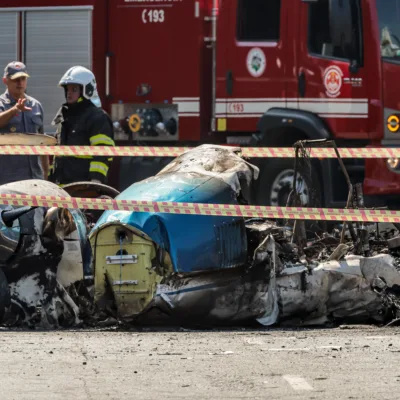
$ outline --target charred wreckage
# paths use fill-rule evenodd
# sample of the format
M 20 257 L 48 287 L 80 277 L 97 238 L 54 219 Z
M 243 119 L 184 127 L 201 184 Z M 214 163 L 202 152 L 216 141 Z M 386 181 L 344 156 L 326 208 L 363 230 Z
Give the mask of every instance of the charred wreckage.
M 273 221 L 268 219 L 204 215 L 187 215 L 153 212 L 103 211 L 37 207 L 14 207 L 1 205 L 0 250 L 0 321 L 3 326 L 23 326 L 47 328 L 94 326 L 101 323 L 130 324 L 162 323 L 201 326 L 255 323 L 260 326 L 288 325 L 301 326 L 348 322 L 386 324 L 397 320 L 400 308 L 400 273 L 397 268 L 400 244 L 396 225 L 383 230 L 373 224 L 332 226 L 329 231 L 308 226 L 308 221 Z M 0 186 L 0 193 L 61 196 L 94 197 L 106 196 L 119 199 L 221 204 L 251 204 L 251 187 L 258 177 L 258 169 L 242 157 L 239 148 L 203 145 L 184 153 L 172 161 L 156 175 L 132 185 L 120 193 L 105 185 L 81 182 L 61 188 L 49 182 L 36 180 L 22 181 Z M 288 205 L 301 205 L 300 181 L 309 175 L 311 164 L 304 142 L 298 142 L 292 189 L 288 199 Z M 363 207 L 361 189 L 349 181 L 349 207 Z

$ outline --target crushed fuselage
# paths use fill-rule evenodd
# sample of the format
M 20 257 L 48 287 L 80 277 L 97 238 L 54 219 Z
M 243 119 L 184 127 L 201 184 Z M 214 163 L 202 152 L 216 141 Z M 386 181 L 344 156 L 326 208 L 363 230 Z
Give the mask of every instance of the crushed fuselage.
M 312 240 L 303 248 L 294 240 L 293 227 L 262 219 L 247 219 L 239 216 L 197 215 L 151 212 L 105 211 L 91 229 L 84 213 L 79 210 L 38 207 L 0 207 L 0 317 L 6 325 L 23 324 L 53 328 L 86 324 L 95 325 L 98 321 L 113 316 L 111 320 L 138 323 L 170 323 L 199 325 L 257 323 L 266 326 L 277 324 L 310 325 L 336 321 L 383 322 L 397 317 L 400 275 L 390 254 L 375 254 L 369 258 L 356 255 L 354 249 L 360 247 L 351 238 L 343 243 L 340 230 Z M 239 149 L 205 145 L 189 151 L 178 157 L 155 176 L 134 184 L 118 195 L 117 199 L 216 204 L 250 204 L 251 185 L 258 175 L 258 169 L 242 159 Z M 16 193 L 38 195 L 69 196 L 66 191 L 46 181 L 22 181 L 0 187 L 0 193 Z M 70 190 L 74 193 L 102 193 L 109 197 L 117 193 L 81 182 Z M 371 236 L 369 246 L 371 254 L 387 242 L 387 238 Z M 390 246 L 397 252 L 396 243 L 392 241 Z
M 185 215 L 155 212 L 106 211 L 89 234 L 94 256 L 95 300 L 99 307 L 113 310 L 114 316 L 126 321 L 141 321 L 147 315 L 154 315 L 156 320 L 166 315 L 178 321 L 198 324 L 227 323 L 239 323 L 253 320 L 265 325 L 291 321 L 296 324 L 312 324 L 336 319 L 381 321 L 383 316 L 381 293 L 375 285 L 377 276 L 390 288 L 397 284 L 398 274 L 389 256 L 378 256 L 374 258 L 344 258 L 346 251 L 335 261 L 302 258 L 292 240 L 292 232 L 284 227 L 277 227 L 273 222 L 263 221 L 264 229 L 255 229 L 257 222 L 240 217 L 201 215 Z M 117 199 L 224 204 L 247 204 L 253 181 L 257 178 L 258 169 L 242 159 L 236 148 L 205 145 L 184 153 L 155 176 L 134 184 L 119 195 Z M 365 274 L 366 265 L 377 265 L 374 274 Z M 395 280 L 379 274 L 382 268 Z

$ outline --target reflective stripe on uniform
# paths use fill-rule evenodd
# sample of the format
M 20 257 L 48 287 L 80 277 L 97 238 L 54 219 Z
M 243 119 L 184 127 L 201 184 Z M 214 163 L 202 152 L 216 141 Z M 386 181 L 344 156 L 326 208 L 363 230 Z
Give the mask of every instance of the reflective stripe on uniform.
M 105 176 L 107 176 L 108 171 L 109 167 L 104 163 L 97 161 L 92 161 L 90 164 L 90 172 L 95 172 L 100 173 Z
M 94 157 L 92 156 L 84 155 L 78 156 L 80 155 L 71 156 L 74 157 L 72 158 L 85 159 L 91 159 Z
M 91 137 L 90 138 L 90 143 L 92 146 L 99 145 L 104 145 L 115 146 L 115 143 L 113 139 L 112 139 L 108 136 L 104 134 L 98 134 Z

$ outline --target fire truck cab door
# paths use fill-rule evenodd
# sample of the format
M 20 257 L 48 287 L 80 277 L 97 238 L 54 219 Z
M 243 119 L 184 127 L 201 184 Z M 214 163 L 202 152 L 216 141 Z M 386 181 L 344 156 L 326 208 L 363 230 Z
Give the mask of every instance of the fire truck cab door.
M 311 2 L 301 1 L 299 23 L 298 27 L 300 44 L 297 48 L 297 74 L 302 83 L 299 87 L 298 96 L 298 107 L 303 110 L 313 112 L 326 121 L 336 138 L 367 139 L 369 130 L 368 121 L 368 107 L 367 76 L 373 76 L 369 66 L 363 60 L 363 47 L 361 0 L 348 0 L 343 2 L 328 0 L 319 0 Z
M 293 0 L 220 0 L 219 5 L 217 39 L 217 79 L 216 104 L 217 130 L 233 132 L 251 132 L 256 130 L 257 122 L 268 109 L 274 106 L 286 107 L 286 81 L 285 76 L 290 68 L 293 72 L 294 65 L 289 65 L 287 56 L 289 47 L 294 45 L 287 38 L 288 26 L 286 22 L 288 5 Z

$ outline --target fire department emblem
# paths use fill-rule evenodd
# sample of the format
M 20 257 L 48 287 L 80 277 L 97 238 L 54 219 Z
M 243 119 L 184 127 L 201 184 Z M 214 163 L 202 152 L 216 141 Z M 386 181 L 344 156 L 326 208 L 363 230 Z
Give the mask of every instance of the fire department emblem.
M 339 67 L 335 66 L 331 66 L 326 69 L 324 75 L 324 85 L 326 90 L 326 94 L 330 97 L 335 97 L 339 96 L 343 81 L 342 76 L 343 78 L 343 73 L 341 69 Z
M 257 77 L 261 76 L 264 72 L 266 67 L 266 58 L 264 53 L 262 49 L 258 48 L 254 48 L 249 51 L 247 58 L 247 67 L 249 72 L 252 76 Z

